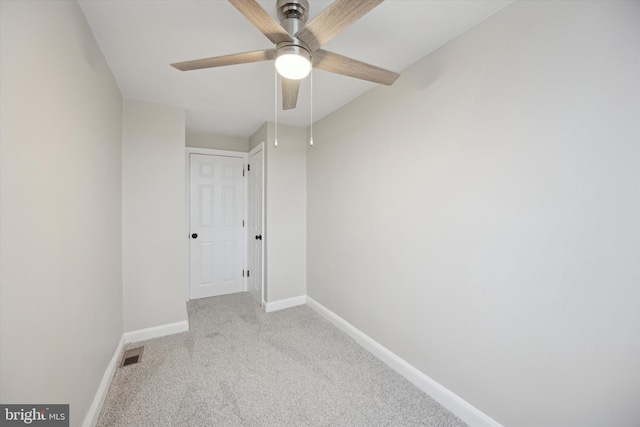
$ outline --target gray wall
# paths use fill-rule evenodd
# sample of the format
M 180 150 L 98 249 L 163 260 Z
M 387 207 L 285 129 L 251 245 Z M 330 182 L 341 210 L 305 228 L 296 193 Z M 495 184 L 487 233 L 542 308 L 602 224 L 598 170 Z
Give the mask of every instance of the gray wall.
M 190 133 L 186 133 L 186 146 L 189 147 L 213 149 L 232 151 L 249 152 L 249 139 L 245 138 L 221 135 Z
M 180 109 L 147 102 L 126 99 L 124 103 L 123 138 L 123 283 L 124 331 L 133 331 L 187 320 L 185 299 L 187 294 L 185 241 L 187 237 L 185 213 L 185 111 Z
M 313 126 L 315 146 L 308 151 L 308 295 L 322 304 L 496 420 L 508 426 L 640 426 L 640 126 L 640 2 L 553 2 L 516 2 L 404 71 L 395 86 L 376 88 Z
M 116 83 L 77 3 L 56 1 L 0 1 L 0 198 L 0 403 L 69 403 L 71 410 L 71 427 L 81 425 L 122 334 L 121 142 L 122 100 Z
M 306 294 L 306 130 L 300 127 L 278 124 L 278 147 L 274 147 L 275 131 L 274 124 L 269 122 L 264 124 L 250 139 L 250 145 L 253 149 L 264 140 L 265 160 L 265 191 L 266 209 L 264 234 L 265 238 L 265 278 L 266 288 L 265 298 L 267 302 L 273 302 Z

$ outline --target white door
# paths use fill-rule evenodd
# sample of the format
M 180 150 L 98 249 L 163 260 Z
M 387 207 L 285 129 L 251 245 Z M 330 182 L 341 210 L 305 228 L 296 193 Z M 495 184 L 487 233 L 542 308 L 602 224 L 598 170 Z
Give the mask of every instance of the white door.
M 190 205 L 189 232 L 190 238 L 189 253 L 190 299 L 221 295 L 243 291 L 244 234 L 243 228 L 244 195 L 243 160 L 239 158 L 197 154 L 190 154 Z
M 262 282 L 262 255 L 264 238 L 263 233 L 262 185 L 262 174 L 263 162 L 262 158 L 263 152 L 259 151 L 250 156 L 249 160 L 248 171 L 248 231 L 247 235 L 248 239 L 247 245 L 248 251 L 248 290 L 258 304 L 262 305 L 264 298 Z

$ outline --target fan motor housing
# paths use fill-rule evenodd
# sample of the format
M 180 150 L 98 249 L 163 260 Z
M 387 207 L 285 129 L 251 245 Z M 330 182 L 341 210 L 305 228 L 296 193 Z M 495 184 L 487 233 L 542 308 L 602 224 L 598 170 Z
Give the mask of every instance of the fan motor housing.
M 311 53 L 309 49 L 304 46 L 300 44 L 296 44 L 288 42 L 283 43 L 279 43 L 276 48 L 277 56 L 279 56 L 287 54 L 291 54 L 304 57 L 310 61 L 311 59 Z

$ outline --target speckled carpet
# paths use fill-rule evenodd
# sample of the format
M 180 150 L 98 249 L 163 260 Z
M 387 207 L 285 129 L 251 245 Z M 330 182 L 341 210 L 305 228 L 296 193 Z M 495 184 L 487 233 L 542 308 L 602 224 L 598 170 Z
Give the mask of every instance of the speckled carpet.
M 141 363 L 117 369 L 98 422 L 98 427 L 117 426 L 145 427 L 180 426 L 419 426 L 465 426 L 463 422 L 361 347 L 353 340 L 305 305 L 267 314 L 258 309 L 248 294 L 243 293 L 188 302 L 190 331 L 126 346 L 145 345 Z

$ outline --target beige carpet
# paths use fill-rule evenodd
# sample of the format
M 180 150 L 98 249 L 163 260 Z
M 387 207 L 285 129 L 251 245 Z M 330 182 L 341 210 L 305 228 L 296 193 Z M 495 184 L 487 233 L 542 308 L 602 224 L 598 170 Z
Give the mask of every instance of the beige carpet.
M 154 427 L 171 426 L 465 426 L 463 422 L 388 367 L 308 307 L 302 306 L 267 314 L 256 307 L 249 295 L 243 293 L 188 302 L 190 331 L 172 336 L 146 341 L 126 348 L 143 344 L 145 348 L 141 363 L 117 369 L 98 423 L 98 427 L 117 426 Z

